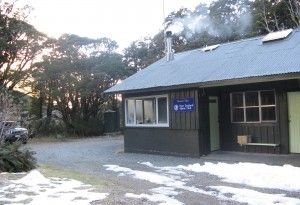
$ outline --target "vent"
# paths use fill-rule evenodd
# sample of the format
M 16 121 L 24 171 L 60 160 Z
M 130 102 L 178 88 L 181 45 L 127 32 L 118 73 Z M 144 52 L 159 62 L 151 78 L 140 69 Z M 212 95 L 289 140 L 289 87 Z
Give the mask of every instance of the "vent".
M 263 43 L 279 40 L 284 39 L 290 35 L 292 33 L 293 29 L 287 29 L 289 30 L 284 30 L 276 32 L 273 32 L 266 35 L 262 40 Z
M 165 47 L 166 57 L 167 61 L 170 61 L 174 59 L 174 53 L 172 47 L 172 33 L 171 31 L 167 31 L 165 35 Z
M 207 46 L 201 49 L 201 51 L 206 52 L 211 51 L 217 49 L 220 45 L 221 44 L 216 44 L 218 45 Z

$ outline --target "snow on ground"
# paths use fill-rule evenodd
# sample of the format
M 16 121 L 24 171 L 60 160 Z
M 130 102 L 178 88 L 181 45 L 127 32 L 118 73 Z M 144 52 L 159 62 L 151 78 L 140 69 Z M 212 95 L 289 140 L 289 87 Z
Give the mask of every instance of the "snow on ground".
M 123 167 L 121 167 L 117 165 L 104 165 L 104 167 L 108 167 L 105 170 L 112 171 L 119 173 L 118 177 L 119 176 L 130 176 L 134 178 L 150 182 L 154 184 L 161 185 L 164 187 L 159 187 L 159 189 L 164 190 L 170 194 L 170 190 L 174 190 L 173 191 L 172 195 L 177 195 L 178 193 L 174 191 L 175 189 L 188 191 L 203 194 L 210 195 L 214 195 L 214 193 L 212 192 L 205 191 L 194 186 L 187 186 L 186 183 L 187 179 L 183 178 L 180 178 L 180 176 L 163 173 L 148 172 L 146 171 L 133 170 L 129 168 Z M 166 187 L 170 187 L 173 189 L 166 189 Z M 155 188 L 154 191 L 151 192 L 155 192 Z
M 279 166 L 272 166 L 264 164 L 252 163 L 239 163 L 233 164 L 221 163 L 213 164 L 215 163 L 206 162 L 204 165 L 196 164 L 185 166 L 178 166 L 177 168 L 184 170 L 195 172 L 205 172 L 222 178 L 225 182 L 243 184 L 255 187 L 286 190 L 289 191 L 300 191 L 300 180 L 294 180 L 296 179 L 300 179 L 300 168 L 289 165 Z
M 246 203 L 250 205 L 274 205 L 272 204 L 281 205 L 299 205 L 300 203 L 300 199 L 293 198 L 287 197 L 282 194 L 273 194 L 263 193 L 256 191 L 248 189 L 242 188 L 242 189 L 225 186 L 212 186 L 210 187 L 219 191 L 219 196 L 230 199 L 230 198 L 225 196 L 224 194 L 228 194 L 232 195 L 231 199 L 242 203 Z
M 123 167 L 116 165 L 104 165 L 108 171 L 113 171 L 120 174 L 117 175 L 123 177 L 130 176 L 136 179 L 140 179 L 141 180 L 150 182 L 154 184 L 160 185 L 162 186 L 149 190 L 154 194 L 148 195 L 150 194 L 143 194 L 137 195 L 132 193 L 128 193 L 124 196 L 134 198 L 143 198 L 153 202 L 161 202 L 158 204 L 170 205 L 174 205 L 174 197 L 180 193 L 180 190 L 184 190 L 201 194 L 213 195 L 215 193 L 211 192 L 211 193 L 195 187 L 186 185 L 186 179 L 179 178 L 181 177 L 173 174 L 159 173 L 151 172 L 135 170 L 129 168 Z M 176 204 L 182 204 L 182 202 L 176 200 Z M 161 170 L 158 171 L 161 172 Z
M 203 188 L 188 185 L 188 183 L 194 179 L 192 173 L 196 173 L 205 172 L 219 177 L 225 182 L 239 184 L 245 186 L 273 189 L 277 189 L 292 192 L 300 192 L 300 181 L 295 179 L 300 179 L 300 168 L 289 165 L 279 166 L 271 166 L 263 164 L 251 163 L 239 163 L 235 164 L 219 163 L 216 164 L 207 162 L 203 165 L 197 164 L 161 167 L 155 166 L 149 162 L 142 162 L 141 164 L 153 169 L 155 171 L 146 171 L 134 170 L 129 168 L 116 165 L 104 165 L 108 171 L 117 172 L 119 177 L 132 177 L 141 180 L 150 182 L 160 186 L 149 190 L 151 194 L 141 193 L 143 194 L 128 193 L 124 196 L 132 198 L 141 198 L 164 205 L 183 204 L 175 198 L 186 191 L 216 197 L 220 200 L 231 200 L 252 205 L 270 205 L 274 204 L 283 205 L 300 205 L 300 198 L 296 198 L 288 197 L 284 194 L 273 194 L 265 193 L 245 188 L 236 188 L 229 186 L 210 186 Z
M 121 167 L 117 165 L 104 165 L 104 167 L 107 167 L 107 170 L 116 172 L 120 173 L 119 176 L 124 176 L 128 175 L 133 177 L 134 178 L 148 181 L 152 183 L 157 184 L 166 185 L 170 187 L 181 187 L 185 185 L 185 183 L 181 181 L 175 179 L 169 176 L 166 176 L 158 173 L 142 171 L 134 170 L 125 167 Z
M 131 193 L 127 193 L 126 192 L 125 197 L 132 198 L 142 199 L 146 199 L 152 202 L 158 202 L 159 205 L 183 205 L 183 203 L 171 197 L 169 197 L 163 194 L 151 194 L 153 195 L 145 194 L 141 194 L 139 195 Z
M 18 180 L 13 180 L 9 181 L 9 185 L 0 187 L 0 204 L 5 204 L 9 203 L 20 204 L 28 203 L 33 205 L 48 204 L 54 204 L 58 205 L 61 204 L 65 205 L 72 204 L 80 205 L 83 204 L 85 205 L 90 203 L 90 202 L 102 200 L 107 197 L 108 193 L 97 193 L 92 186 L 83 183 L 79 181 L 65 178 L 47 178 L 42 175 L 39 171 L 33 170 L 26 175 L 22 178 Z

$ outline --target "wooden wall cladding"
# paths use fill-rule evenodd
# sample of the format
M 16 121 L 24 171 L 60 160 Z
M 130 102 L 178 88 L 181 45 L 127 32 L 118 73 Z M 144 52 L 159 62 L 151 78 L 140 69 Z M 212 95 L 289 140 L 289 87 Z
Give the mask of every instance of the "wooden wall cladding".
M 170 125 L 170 129 L 189 130 L 195 130 L 199 129 L 199 118 L 198 111 L 199 113 L 198 100 L 198 91 L 197 89 L 194 89 L 190 90 L 181 90 L 171 91 L 169 95 L 169 105 L 170 103 L 169 109 Z M 175 112 L 173 109 L 173 100 L 176 99 L 183 99 L 186 98 L 193 98 L 194 100 L 195 106 L 195 110 L 191 112 Z

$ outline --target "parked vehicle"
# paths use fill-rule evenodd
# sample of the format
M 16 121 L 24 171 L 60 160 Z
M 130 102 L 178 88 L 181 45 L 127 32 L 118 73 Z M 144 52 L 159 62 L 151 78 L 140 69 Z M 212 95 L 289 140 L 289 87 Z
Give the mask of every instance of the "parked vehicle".
M 12 142 L 20 141 L 24 144 L 26 144 L 29 138 L 29 134 L 27 129 L 19 126 L 17 122 L 15 121 L 7 121 L 5 122 L 0 122 L 0 132 L 2 129 L 3 137 L 4 135 L 4 140 L 7 142 L 14 143 Z

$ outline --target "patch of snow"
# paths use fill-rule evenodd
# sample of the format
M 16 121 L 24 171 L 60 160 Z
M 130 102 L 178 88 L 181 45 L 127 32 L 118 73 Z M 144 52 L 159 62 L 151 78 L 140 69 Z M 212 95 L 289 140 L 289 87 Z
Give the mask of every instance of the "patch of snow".
M 179 175 L 188 176 L 186 173 L 180 170 L 176 167 L 167 166 L 163 167 L 154 166 L 152 163 L 148 162 L 141 162 L 140 164 L 147 166 L 151 168 L 153 168 L 161 172 L 165 172 L 169 174 L 175 175 Z
M 13 173 L 5 172 L 1 172 L 0 174 L 3 175 L 9 174 L 12 175 L 23 175 L 27 173 L 25 172 L 21 172 Z
M 215 163 L 206 162 L 204 165 L 196 164 L 185 166 L 177 166 L 177 168 L 189 171 L 196 172 L 203 172 L 218 176 L 218 177 L 222 178 L 224 182 L 243 184 L 255 187 L 265 188 L 286 190 L 291 191 L 300 191 L 300 180 L 294 180 L 296 179 L 300 179 L 300 168 L 289 165 L 279 166 L 272 166 L 264 164 L 252 163 L 239 163 L 233 164 L 221 163 L 213 164 Z
M 194 186 L 190 186 L 186 185 L 186 182 L 177 178 L 173 178 L 164 174 L 152 172 L 141 171 L 137 170 L 133 170 L 129 168 L 123 167 L 121 167 L 117 165 L 102 165 L 107 168 L 105 169 L 107 170 L 125 174 L 125 175 L 130 176 L 134 178 L 147 181 L 155 184 L 162 185 L 176 189 L 186 190 L 187 191 L 204 194 L 207 195 L 213 195 L 214 193 L 200 189 Z
M 238 202 L 250 204 L 248 205 L 295 205 L 300 204 L 300 199 L 295 198 L 287 197 L 283 194 L 273 194 L 263 193 L 256 191 L 248 189 L 242 188 L 242 189 L 225 186 L 212 186 L 210 187 L 217 190 L 221 193 L 216 197 L 221 197 L 222 199 L 226 198 L 231 199 Z M 226 195 L 224 194 L 228 194 L 233 195 L 230 197 L 224 196 Z
M 107 167 L 106 170 L 113 171 L 122 174 L 129 175 L 137 179 L 139 179 L 151 182 L 152 183 L 169 186 L 174 187 L 179 187 L 184 186 L 185 183 L 178 180 L 176 180 L 170 177 L 166 176 L 165 175 L 152 172 L 148 172 L 144 171 L 133 170 L 129 168 L 123 167 L 121 167 L 117 165 L 104 165 L 104 167 Z
M 217 45 L 206 46 L 206 47 L 201 48 L 201 51 L 205 52 L 210 51 L 217 49 L 220 45 L 221 44 L 217 44 Z
M 181 193 L 182 192 L 175 191 L 175 188 L 169 187 L 156 187 L 158 188 L 154 188 L 149 191 L 153 191 L 151 192 L 161 194 L 165 195 L 170 196 L 175 196 Z
M 149 167 L 155 168 L 153 167 L 155 167 L 152 163 L 148 162 L 142 162 L 139 164 L 145 165 Z
M 44 184 L 50 184 L 50 180 L 46 178 L 37 170 L 31 170 L 27 175 L 22 178 L 21 179 L 12 181 L 13 183 L 17 184 L 21 184 L 29 186 L 34 186 Z
M 185 166 L 181 165 L 172 167 L 170 166 L 162 167 L 158 167 L 149 162 L 141 162 L 140 164 L 147 166 L 154 169 L 154 172 L 135 170 L 129 168 L 116 165 L 104 165 L 106 170 L 113 171 L 123 176 L 128 176 L 160 185 L 160 187 L 150 189 L 151 194 L 136 194 L 130 193 L 126 194 L 126 197 L 138 198 L 143 198 L 153 202 L 158 202 L 161 204 L 170 204 L 167 199 L 176 200 L 175 197 L 184 191 L 193 192 L 198 194 L 202 194 L 218 198 L 220 200 L 231 200 L 252 205 L 267 205 L 271 204 L 288 205 L 293 205 L 300 204 L 300 199 L 296 198 L 288 197 L 284 194 L 274 194 L 264 193 L 249 189 L 243 188 L 237 188 L 225 186 L 209 186 L 205 188 L 199 188 L 195 186 L 189 186 L 187 183 L 193 180 L 192 175 L 189 175 L 185 172 L 208 173 L 219 177 L 224 181 L 230 183 L 242 184 L 255 187 L 286 190 L 287 191 L 294 191 L 298 192 L 300 189 L 300 180 L 294 180 L 300 178 L 300 168 L 289 165 L 279 166 L 272 166 L 264 164 L 250 163 L 238 163 L 234 164 L 220 163 L 215 164 L 213 163 L 207 162 L 202 165 L 198 164 L 193 164 Z M 187 178 L 183 177 L 190 176 Z
M 0 188 L 0 204 L 3 202 L 7 202 L 16 204 L 21 203 L 25 200 L 29 200 L 31 205 L 50 204 L 63 205 L 74 204 L 78 205 L 90 203 L 94 201 L 102 200 L 109 195 L 106 193 L 96 193 L 91 185 L 85 184 L 79 181 L 65 178 L 47 178 L 42 175 L 39 171 L 33 170 L 26 175 L 22 178 L 18 180 L 10 180 L 11 184 Z M 6 196 L 12 196 L 15 198 L 9 198 Z
M 165 196 L 167 195 L 159 194 L 151 194 L 153 195 L 145 194 L 141 194 L 139 195 L 131 193 L 127 193 L 126 192 L 125 197 L 131 198 L 142 199 L 146 199 L 152 202 L 158 202 L 159 204 L 160 205 L 183 205 L 183 203 L 171 197 Z

